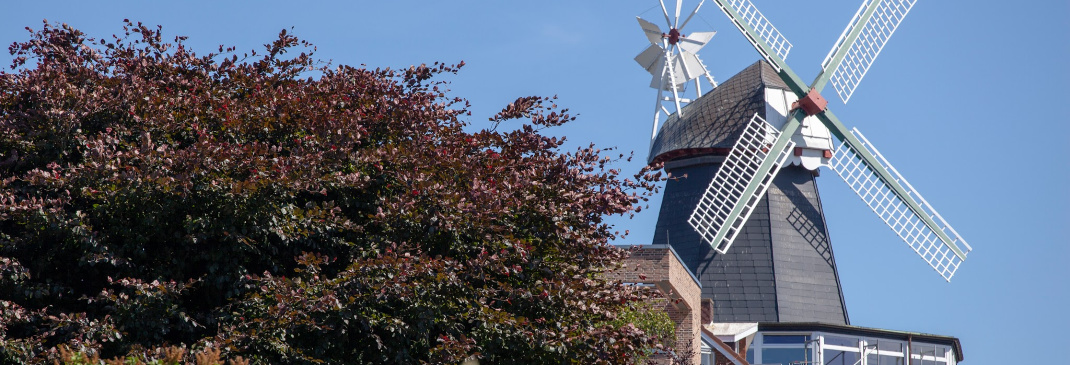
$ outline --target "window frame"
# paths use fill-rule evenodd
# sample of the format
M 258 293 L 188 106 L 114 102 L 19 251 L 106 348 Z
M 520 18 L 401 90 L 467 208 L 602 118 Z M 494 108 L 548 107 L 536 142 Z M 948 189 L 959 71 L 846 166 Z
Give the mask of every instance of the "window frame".
M 753 348 L 755 364 L 764 364 L 764 357 L 762 353 L 765 349 L 800 349 L 809 350 L 807 356 L 807 364 L 813 364 L 817 361 L 820 351 L 820 342 L 815 336 L 818 332 L 789 331 L 781 332 L 759 332 L 755 337 L 755 341 L 749 346 L 748 350 Z M 780 336 L 808 336 L 810 340 L 805 340 L 801 343 L 793 343 L 787 344 L 781 343 L 765 344 L 765 335 Z
M 824 355 L 825 350 L 830 350 L 857 353 L 861 359 L 865 357 L 864 349 L 865 343 L 865 338 L 846 334 L 827 332 L 814 332 L 815 338 L 816 336 L 819 340 L 820 351 L 819 349 L 820 356 L 817 361 L 822 365 L 827 362 Z M 826 344 L 825 341 L 826 337 L 850 338 L 856 340 L 856 346 L 853 347 L 840 345 Z
M 878 355 L 878 362 L 880 356 L 886 356 L 895 357 L 903 360 L 902 363 L 906 364 L 908 347 L 908 343 L 906 341 L 886 339 L 867 337 L 863 337 L 863 354 L 864 359 L 862 364 L 867 365 L 878 365 L 876 364 L 869 364 L 869 355 Z M 900 349 L 898 351 L 888 350 L 882 350 L 879 343 L 893 343 L 898 345 Z M 873 350 L 867 349 L 871 346 L 873 346 Z
M 957 363 L 954 357 L 954 353 L 950 347 L 944 345 L 925 343 L 917 343 L 911 345 L 909 350 L 911 362 L 916 360 L 924 364 L 931 362 L 934 365 L 952 365 Z M 933 355 L 928 355 L 924 352 L 914 354 L 914 346 L 922 347 L 923 346 L 933 349 Z M 936 349 L 940 349 L 944 351 L 944 356 L 936 356 Z

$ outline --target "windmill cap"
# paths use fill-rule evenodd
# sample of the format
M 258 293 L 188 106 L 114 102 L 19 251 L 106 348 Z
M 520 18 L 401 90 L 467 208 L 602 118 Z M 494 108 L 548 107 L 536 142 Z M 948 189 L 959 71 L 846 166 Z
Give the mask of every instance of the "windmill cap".
M 764 118 L 766 109 L 765 88 L 789 89 L 776 72 L 766 61 L 759 61 L 741 71 L 691 103 L 683 107 L 683 119 L 676 114 L 671 115 L 665 123 L 652 143 L 647 163 L 667 162 L 678 159 L 707 155 L 726 155 L 755 112 Z

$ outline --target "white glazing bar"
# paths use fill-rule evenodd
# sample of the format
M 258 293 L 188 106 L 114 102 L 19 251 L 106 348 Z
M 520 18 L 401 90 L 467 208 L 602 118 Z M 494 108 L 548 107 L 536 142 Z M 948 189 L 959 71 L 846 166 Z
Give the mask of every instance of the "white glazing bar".
M 770 149 L 780 134 L 779 130 L 755 114 L 752 118 L 704 193 L 688 221 L 704 240 L 720 253 L 726 253 L 759 201 L 764 195 L 769 185 L 794 148 L 794 142 L 788 142 L 787 146 L 776 155 L 770 155 Z M 748 197 L 745 190 L 748 183 L 755 178 L 763 160 L 774 158 L 774 165 L 761 181 L 754 193 Z M 732 211 L 741 201 L 745 204 L 743 210 L 736 219 L 729 221 Z M 717 241 L 718 236 L 725 238 Z
M 879 1 L 865 0 L 862 5 L 832 49 L 822 64 L 822 68 L 826 69 L 831 66 L 836 67 L 831 77 L 830 81 L 840 97 L 845 103 L 849 100 L 854 91 L 894 32 L 917 0 L 885 0 Z M 838 65 L 830 65 L 831 56 L 844 46 L 849 47 L 845 57 Z M 862 26 L 863 28 L 857 39 L 849 45 L 842 44 L 848 33 L 857 26 Z M 860 16 L 871 6 L 876 6 L 873 16 L 864 24 L 859 24 Z
M 765 42 L 766 46 L 779 56 L 781 60 L 785 60 L 792 47 L 792 45 L 753 4 L 750 0 L 725 0 L 717 2 L 731 7 L 746 24 Z M 766 57 L 766 58 L 778 71 L 782 67 L 776 60 Z M 736 23 L 737 28 L 754 44 L 754 40 L 750 39 L 745 29 Z M 730 13 L 722 7 L 722 11 L 726 13 L 734 23 L 737 19 Z M 760 50 L 763 48 L 756 44 L 756 48 Z
M 838 38 L 832 49 L 831 49 L 822 62 L 821 66 L 823 70 L 828 68 L 830 61 L 831 63 L 832 56 L 836 54 L 844 45 L 845 40 L 852 29 L 854 29 L 867 8 L 873 3 L 869 0 L 863 0 L 861 6 Z
M 894 176 L 895 181 L 907 190 L 909 199 L 914 200 L 937 225 L 942 232 L 953 240 L 949 243 L 943 242 L 933 229 L 927 225 L 869 168 L 847 144 L 841 143 L 828 164 L 883 221 L 939 274 L 949 281 L 962 261 L 951 248 L 951 244 L 957 246 L 966 254 L 973 249 L 898 172 L 856 128 L 850 132 L 864 144 L 860 148 L 866 149 L 877 158 L 882 166 Z

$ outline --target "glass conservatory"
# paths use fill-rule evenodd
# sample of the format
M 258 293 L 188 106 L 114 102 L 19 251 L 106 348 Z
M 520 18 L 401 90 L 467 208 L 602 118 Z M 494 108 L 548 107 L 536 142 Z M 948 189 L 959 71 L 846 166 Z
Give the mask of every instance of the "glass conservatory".
M 955 365 L 963 358 L 959 341 L 953 337 L 850 326 L 813 323 L 755 323 L 751 333 L 725 333 L 723 324 L 715 324 L 709 333 L 714 334 L 724 346 L 745 356 L 747 363 L 769 365 L 802 365 L 813 364 L 836 365 Z M 715 356 L 703 356 L 703 364 L 715 364 Z

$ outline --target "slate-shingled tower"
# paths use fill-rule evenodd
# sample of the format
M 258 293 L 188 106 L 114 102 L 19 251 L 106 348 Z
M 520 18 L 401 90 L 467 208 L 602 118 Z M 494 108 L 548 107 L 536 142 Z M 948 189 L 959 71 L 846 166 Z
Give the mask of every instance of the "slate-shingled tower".
M 755 113 L 768 120 L 776 116 L 767 116 L 771 102 L 784 104 L 784 100 L 767 100 L 770 91 L 788 90 L 775 71 L 763 60 L 742 71 L 684 108 L 682 120 L 672 115 L 651 145 L 650 162 L 665 162 L 665 169 L 673 178 L 667 182 L 653 243 L 671 245 L 702 283 L 702 298 L 713 298 L 717 322 L 816 322 L 840 325 L 850 325 L 845 306 L 814 174 L 804 166 L 785 166 L 774 180 L 727 254 L 717 254 L 687 223 L 688 218 L 744 126 Z

